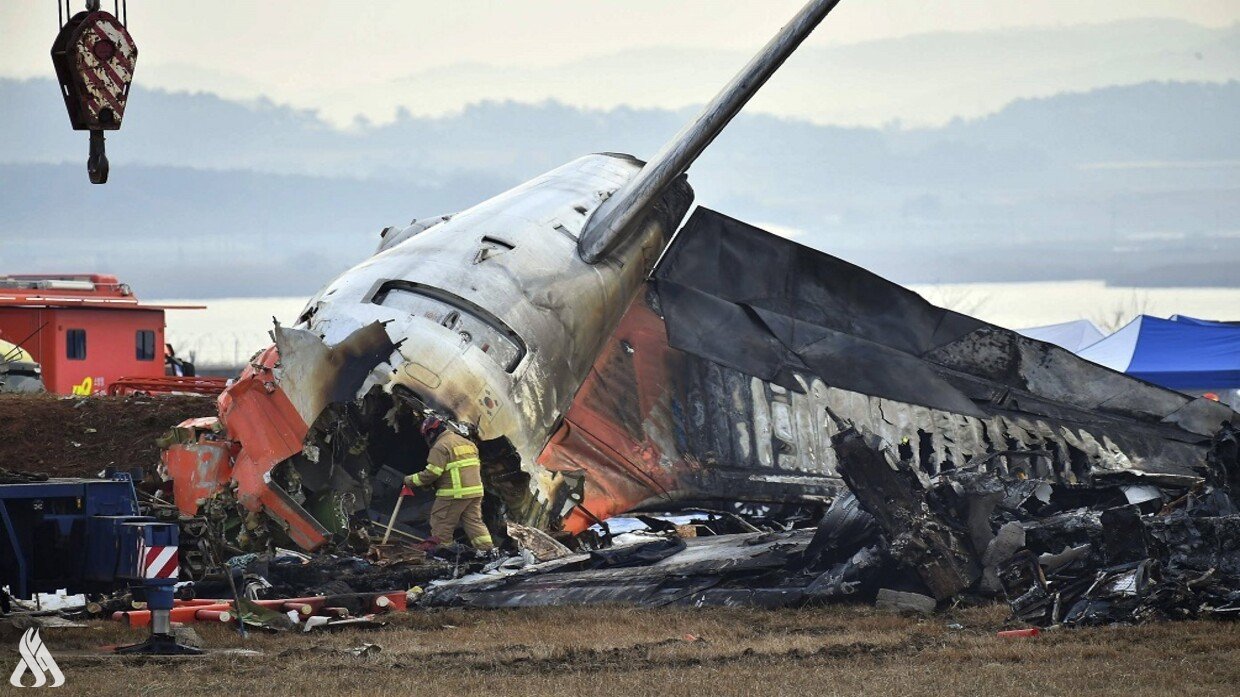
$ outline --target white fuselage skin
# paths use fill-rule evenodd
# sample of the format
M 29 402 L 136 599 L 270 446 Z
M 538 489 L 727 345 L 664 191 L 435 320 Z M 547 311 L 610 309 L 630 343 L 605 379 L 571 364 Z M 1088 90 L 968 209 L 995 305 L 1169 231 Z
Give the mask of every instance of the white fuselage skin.
M 625 156 L 595 155 L 583 157 L 451 217 L 387 232 L 378 253 L 338 277 L 311 299 L 297 327 L 318 333 L 330 347 L 364 326 L 379 320 L 399 348 L 387 364 L 378 366 L 359 395 L 377 383 L 405 386 L 433 407 L 448 410 L 458 419 L 475 424 L 481 439 L 507 437 L 520 455 L 535 496 L 545 502 L 555 477 L 533 465 L 601 350 L 673 233 L 650 221 L 603 262 L 589 265 L 578 255 L 577 236 L 595 208 L 640 170 L 640 162 Z M 393 281 L 409 283 L 436 295 L 463 300 L 464 314 L 474 305 L 509 327 L 525 347 L 518 364 L 505 366 L 494 350 L 486 352 L 453 322 L 375 303 Z

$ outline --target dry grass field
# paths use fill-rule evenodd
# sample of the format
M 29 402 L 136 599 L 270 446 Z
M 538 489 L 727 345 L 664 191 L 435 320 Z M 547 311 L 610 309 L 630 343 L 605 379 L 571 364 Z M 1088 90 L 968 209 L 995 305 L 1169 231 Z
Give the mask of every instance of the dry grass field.
M 98 646 L 141 639 L 142 632 L 99 621 L 84 629 L 49 629 L 42 634 L 68 679 L 59 694 L 110 695 L 390 695 L 714 695 L 984 695 L 992 697 L 1011 695 L 1235 695 L 1240 688 L 1240 623 L 1193 622 L 1046 632 L 1034 639 L 999 639 L 1007 609 L 998 606 L 956 612 L 923 619 L 882 614 L 865 607 L 834 607 L 803 610 L 560 608 L 508 611 L 437 611 L 393 615 L 385 629 L 309 635 L 252 633 L 246 641 L 224 627 L 196 625 L 207 644 L 215 649 L 247 648 L 261 653 L 249 657 L 225 653 L 186 659 L 119 658 L 98 652 Z M 6 625 L 0 630 L 2 673 L 15 664 L 17 631 Z M 357 658 L 345 651 L 364 642 L 379 644 L 381 652 Z M 0 693 L 17 690 L 0 680 Z

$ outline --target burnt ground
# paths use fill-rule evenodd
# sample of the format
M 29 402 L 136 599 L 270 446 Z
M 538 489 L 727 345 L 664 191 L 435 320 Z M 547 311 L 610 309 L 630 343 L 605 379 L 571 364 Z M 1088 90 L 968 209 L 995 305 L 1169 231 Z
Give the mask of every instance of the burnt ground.
M 188 418 L 215 415 L 214 398 L 189 396 L 61 397 L 46 395 L 0 395 L 0 468 L 26 473 L 41 473 L 56 477 L 93 477 L 108 466 L 151 469 L 159 462 L 159 450 L 155 440 L 173 426 Z
M 246 657 L 225 654 L 173 659 L 120 658 L 98 651 L 101 645 L 139 641 L 146 631 L 98 620 L 81 629 L 44 629 L 41 635 L 67 678 L 57 694 L 124 695 L 388 695 L 654 695 L 661 697 L 692 695 L 984 695 L 988 697 L 1096 694 L 1132 697 L 1176 695 L 1234 695 L 1240 680 L 1240 623 L 1200 621 L 1049 631 L 1034 639 L 997 638 L 1008 611 L 1003 605 L 952 611 L 926 618 L 889 615 L 867 607 L 843 605 L 792 610 L 583 607 L 422 611 L 390 616 L 386 628 L 325 634 L 252 634 L 244 640 L 228 627 L 194 625 L 208 647 L 250 649 L 260 654 Z M 16 665 L 18 630 L 0 621 L 0 674 Z M 366 641 L 382 648 L 367 658 L 346 653 Z

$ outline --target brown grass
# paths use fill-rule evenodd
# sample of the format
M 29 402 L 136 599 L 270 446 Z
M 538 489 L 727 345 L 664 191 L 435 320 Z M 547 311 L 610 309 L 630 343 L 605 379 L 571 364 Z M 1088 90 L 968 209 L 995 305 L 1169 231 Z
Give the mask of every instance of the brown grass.
M 61 694 L 122 695 L 378 695 L 382 694 L 457 695 L 759 695 L 782 694 L 849 695 L 1046 695 L 1079 693 L 1125 695 L 1234 695 L 1240 682 L 1240 624 L 1199 622 L 1047 632 L 1037 639 L 996 639 L 1006 613 L 1002 607 L 973 609 L 927 619 L 893 616 L 854 606 L 790 611 L 703 609 L 550 608 L 507 611 L 440 611 L 391 616 L 389 626 L 379 630 L 306 635 L 253 634 L 246 641 L 222 626 L 196 626 L 211 648 L 242 647 L 263 652 L 255 658 L 223 654 L 180 660 L 121 658 L 96 653 L 98 645 L 139 640 L 143 633 L 101 621 L 86 629 L 44 630 L 45 639 L 68 677 Z M 15 660 L 16 631 L 0 631 L 0 674 L 10 670 Z M 363 642 L 378 643 L 384 650 L 375 657 L 355 658 L 340 651 Z M 962 623 L 964 630 L 948 629 L 950 622 Z

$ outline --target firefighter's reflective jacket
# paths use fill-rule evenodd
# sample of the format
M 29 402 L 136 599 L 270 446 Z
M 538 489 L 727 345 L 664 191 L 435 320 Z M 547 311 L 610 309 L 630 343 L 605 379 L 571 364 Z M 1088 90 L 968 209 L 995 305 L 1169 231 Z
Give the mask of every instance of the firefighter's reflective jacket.
M 480 470 L 479 451 L 473 443 L 458 434 L 449 431 L 445 431 L 436 438 L 429 453 L 427 468 L 413 476 L 419 486 L 427 486 L 434 483 L 439 498 L 463 499 L 480 498 L 484 493 Z

